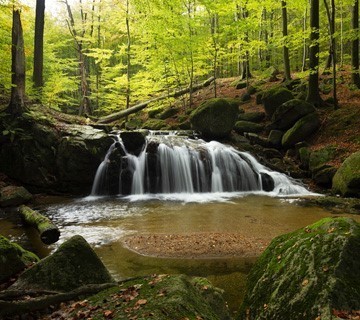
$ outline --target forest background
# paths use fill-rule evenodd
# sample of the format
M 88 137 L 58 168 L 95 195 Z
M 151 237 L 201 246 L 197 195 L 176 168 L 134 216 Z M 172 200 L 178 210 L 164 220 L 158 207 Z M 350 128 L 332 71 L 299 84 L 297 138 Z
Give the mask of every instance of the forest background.
M 348 70 L 352 75 L 351 86 L 360 88 L 359 73 L 359 9 L 357 0 L 306 0 L 282 1 L 260 0 L 231 1 L 219 0 L 87 0 L 36 1 L 14 1 L 0 0 L 0 99 L 4 102 L 9 98 L 11 89 L 11 36 L 13 11 L 19 10 L 21 14 L 26 62 L 26 92 L 29 99 L 39 101 L 48 106 L 68 113 L 100 116 L 123 109 L 152 97 L 184 88 L 190 88 L 190 105 L 191 101 L 191 88 L 197 83 L 212 76 L 216 78 L 240 77 L 248 80 L 254 75 L 266 77 L 276 68 L 284 71 L 284 80 L 295 76 L 304 78 L 331 68 L 332 61 L 336 61 L 333 71 L 336 77 L 336 70 Z M 35 36 L 36 6 L 45 5 L 49 8 L 45 10 L 43 56 L 33 52 L 40 35 Z M 35 78 L 39 71 L 35 62 L 41 59 L 41 77 Z M 315 64 L 310 60 L 311 56 L 316 57 Z

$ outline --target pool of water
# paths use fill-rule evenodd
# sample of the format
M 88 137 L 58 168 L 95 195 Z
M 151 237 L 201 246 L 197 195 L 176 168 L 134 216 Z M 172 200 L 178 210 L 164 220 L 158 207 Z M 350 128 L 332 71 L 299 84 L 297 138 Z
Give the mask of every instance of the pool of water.
M 184 273 L 189 275 L 204 276 L 211 280 L 213 284 L 225 290 L 225 296 L 232 310 L 236 310 L 240 305 L 244 292 L 246 276 L 257 257 L 244 257 L 189 259 L 148 257 L 134 252 L 124 247 L 122 239 L 128 235 L 168 233 L 179 234 L 205 232 L 228 233 L 238 233 L 246 237 L 269 241 L 276 236 L 298 229 L 325 217 L 334 216 L 329 212 L 317 207 L 303 207 L 296 205 L 296 200 L 292 198 L 280 198 L 265 196 L 261 194 L 207 194 L 183 195 L 165 195 L 133 197 L 91 197 L 79 199 L 64 199 L 59 202 L 43 205 L 39 205 L 36 209 L 53 220 L 61 230 L 61 237 L 58 243 L 48 246 L 42 245 L 34 230 L 21 228 L 16 219 L 3 216 L 0 220 L 0 233 L 29 247 L 41 256 L 46 256 L 72 235 L 80 234 L 90 243 L 114 277 L 118 280 L 141 275 L 156 273 Z M 359 216 L 346 215 L 360 221 Z

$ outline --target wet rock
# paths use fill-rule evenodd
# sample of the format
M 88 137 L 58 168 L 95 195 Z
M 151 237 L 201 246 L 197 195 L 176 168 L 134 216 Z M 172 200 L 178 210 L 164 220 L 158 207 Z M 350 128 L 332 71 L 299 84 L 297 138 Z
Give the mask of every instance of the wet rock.
M 270 175 L 266 173 L 262 172 L 261 171 L 261 176 L 262 190 L 268 192 L 270 192 L 274 190 L 275 183 L 274 182 L 274 181 Z
M 146 142 L 146 137 L 149 131 L 145 130 L 140 130 L 138 131 L 124 131 L 120 133 L 120 136 L 124 144 L 125 148 L 128 152 L 133 154 L 137 156 L 140 154 L 144 147 Z
M 66 292 L 88 284 L 98 284 L 115 282 L 97 255 L 83 237 L 79 236 L 75 236 L 65 242 L 51 255 L 45 258 L 20 275 L 17 281 L 10 287 L 13 289 L 22 290 L 31 289 L 52 290 Z
M 275 319 L 279 320 L 326 319 L 333 319 L 334 310 L 348 311 L 360 309 L 360 224 L 349 218 L 325 218 L 311 225 L 288 234 L 275 238 L 257 261 L 248 278 L 246 294 L 237 319 Z
M 360 150 L 347 158 L 340 167 L 337 171 L 333 178 L 332 187 L 333 191 L 342 195 L 346 197 L 355 197 L 360 198 Z
M 321 168 L 319 168 L 315 173 L 314 172 L 312 177 L 316 184 L 327 188 L 331 188 L 333 178 L 337 170 L 335 167 L 329 166 L 325 166 Z
M 6 238 L 0 235 L 0 271 L 0 283 L 5 281 L 19 272 L 23 270 L 28 266 L 35 262 L 38 262 L 40 259 L 34 254 L 24 249 L 20 246 L 16 244 L 11 242 Z
M 230 103 L 225 99 L 211 99 L 204 102 L 195 110 L 191 113 L 190 117 L 190 121 L 194 130 L 200 131 L 205 137 L 212 138 L 222 138 L 227 137 L 233 128 L 235 124 L 236 120 L 238 116 L 239 110 L 235 103 Z
M 6 207 L 17 206 L 26 203 L 30 200 L 32 199 L 32 194 L 27 191 L 24 187 L 20 186 L 6 186 L 0 189 L 0 206 L 2 207 Z

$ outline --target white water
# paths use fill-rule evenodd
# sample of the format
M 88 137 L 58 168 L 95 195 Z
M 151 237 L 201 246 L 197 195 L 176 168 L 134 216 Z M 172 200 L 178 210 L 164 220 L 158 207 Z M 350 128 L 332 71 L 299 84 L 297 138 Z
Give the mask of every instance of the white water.
M 200 139 L 197 140 L 171 135 L 151 135 L 147 137 L 147 142 L 138 157 L 127 151 L 118 137 L 116 142 L 112 145 L 98 169 L 95 177 L 91 196 L 111 194 L 107 188 L 109 178 L 108 173 L 109 158 L 117 146 L 121 146 L 127 162 L 126 170 L 130 171 L 131 181 L 122 181 L 121 167 L 119 177 L 119 189 L 116 193 L 121 194 L 121 186 L 131 182 L 131 189 L 130 199 L 139 200 L 152 198 L 180 200 L 184 201 L 197 198 L 216 197 L 221 194 L 225 198 L 247 193 L 265 193 L 271 196 L 280 196 L 307 195 L 311 194 L 306 188 L 286 175 L 271 170 L 262 165 L 251 155 L 245 152 L 240 152 L 233 148 L 215 141 L 207 142 Z M 147 149 L 148 142 L 154 142 L 158 145 L 156 153 L 156 165 L 150 165 Z M 270 176 L 274 182 L 274 189 L 270 192 L 263 191 L 261 177 L 264 173 Z

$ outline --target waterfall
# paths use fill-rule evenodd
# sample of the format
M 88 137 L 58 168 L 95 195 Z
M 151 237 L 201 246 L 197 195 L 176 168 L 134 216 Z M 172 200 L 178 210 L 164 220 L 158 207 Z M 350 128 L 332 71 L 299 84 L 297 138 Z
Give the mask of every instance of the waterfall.
M 207 142 L 203 140 L 186 138 L 169 133 L 165 135 L 148 135 L 138 155 L 136 155 L 126 149 L 119 136 L 116 137 L 115 141 L 108 151 L 103 162 L 99 165 L 94 181 L 91 195 L 112 195 L 121 194 L 125 195 L 160 194 L 222 193 L 245 192 L 262 192 L 266 190 L 269 195 L 277 195 L 308 194 L 306 189 L 286 175 L 272 171 L 259 163 L 253 156 L 248 153 L 238 151 L 232 147 L 215 141 Z M 271 187 L 264 187 L 266 178 L 270 183 Z

